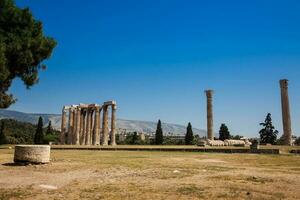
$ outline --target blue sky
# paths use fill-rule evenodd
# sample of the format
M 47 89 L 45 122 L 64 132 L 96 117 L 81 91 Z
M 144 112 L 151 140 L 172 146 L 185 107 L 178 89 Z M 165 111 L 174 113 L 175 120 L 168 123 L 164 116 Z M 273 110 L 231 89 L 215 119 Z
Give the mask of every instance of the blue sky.
M 256 136 L 260 127 L 259 122 L 263 120 L 268 112 L 272 113 L 275 125 L 282 134 L 279 79 L 286 78 L 290 80 L 290 97 L 292 112 L 293 132 L 300 137 L 300 94 L 300 64 L 300 1 L 287 0 L 283 1 L 267 0 L 240 1 L 236 0 L 188 1 L 138 0 L 134 1 L 66 0 L 18 0 L 17 5 L 24 7 L 29 6 L 35 17 L 43 21 L 45 34 L 54 37 L 58 43 L 51 59 L 46 62 L 48 69 L 40 73 L 40 83 L 28 91 L 19 80 L 15 81 L 11 90 L 19 100 L 10 109 L 27 112 L 50 113 L 60 113 L 61 107 L 66 104 L 76 104 L 80 102 L 97 103 L 112 99 L 117 100 L 119 107 L 118 114 L 119 118 L 156 121 L 160 119 L 165 122 L 176 123 L 185 125 L 190 121 L 195 128 L 206 128 L 206 102 L 204 90 L 210 88 L 215 90 L 214 104 L 215 128 L 216 133 L 222 123 L 226 123 L 233 134 L 240 134 L 248 136 Z

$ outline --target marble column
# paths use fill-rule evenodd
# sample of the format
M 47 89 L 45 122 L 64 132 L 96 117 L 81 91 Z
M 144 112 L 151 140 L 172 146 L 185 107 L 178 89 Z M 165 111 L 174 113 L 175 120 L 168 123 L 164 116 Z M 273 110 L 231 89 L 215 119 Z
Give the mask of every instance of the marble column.
M 79 144 L 81 145 L 85 144 L 83 143 L 84 137 L 84 111 L 85 110 L 81 109 L 80 116 L 80 133 L 79 140 Z
M 111 145 L 115 146 L 116 144 L 116 135 L 115 137 L 116 132 L 115 134 L 116 128 L 116 105 L 114 104 L 112 104 L 112 108 L 111 119 Z
M 92 146 L 93 142 L 94 128 L 94 108 L 91 108 L 91 112 L 90 113 L 91 117 L 90 120 L 91 118 L 90 123 L 90 142 L 89 142 Z
M 80 123 L 81 111 L 80 107 L 77 107 L 76 110 L 76 129 L 75 136 L 75 140 L 74 144 L 77 145 L 81 144 L 79 143 L 80 139 Z
M 288 85 L 288 80 L 284 79 L 282 80 L 280 80 L 281 96 L 282 112 L 283 130 L 284 131 L 283 136 L 283 141 L 285 145 L 292 145 L 292 134 L 291 123 L 290 106 L 289 102 Z
M 100 107 L 96 107 L 95 114 L 94 130 L 93 145 L 99 145 L 100 143 Z
M 73 127 L 74 126 L 73 119 L 73 108 L 70 108 L 69 111 L 69 122 L 68 131 L 67 140 L 67 144 L 72 144 Z
M 205 91 L 207 98 L 207 139 L 212 140 L 214 140 L 213 125 L 213 91 L 211 90 L 207 90 Z
M 108 136 L 109 132 L 108 127 L 108 107 L 109 106 L 105 105 L 103 107 L 103 115 L 102 130 L 103 135 L 102 144 L 103 146 L 107 146 L 108 144 Z
M 78 109 L 74 108 L 73 113 L 73 124 L 72 139 L 72 144 L 74 145 L 75 144 L 76 136 L 77 121 L 76 119 L 77 117 L 77 110 Z
M 86 134 L 85 141 L 85 145 L 90 145 L 90 134 L 91 126 L 90 128 L 91 124 L 91 111 L 88 107 L 87 112 L 86 116 L 87 114 L 86 128 Z
M 61 126 L 61 131 L 60 140 L 60 144 L 64 145 L 65 143 L 66 126 L 66 110 L 64 106 L 62 110 Z
M 87 134 L 86 135 L 87 131 L 87 122 L 86 124 L 87 120 L 87 109 L 84 109 L 83 114 L 83 128 L 82 139 L 83 137 L 82 141 L 82 145 L 85 145 L 86 144 L 86 140 Z

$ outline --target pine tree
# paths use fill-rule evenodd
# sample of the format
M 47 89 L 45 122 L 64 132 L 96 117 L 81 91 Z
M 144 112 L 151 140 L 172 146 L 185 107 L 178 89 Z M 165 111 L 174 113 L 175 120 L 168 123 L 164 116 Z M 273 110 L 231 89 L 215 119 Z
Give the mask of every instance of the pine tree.
M 223 141 L 229 139 L 230 137 L 230 133 L 227 126 L 225 125 L 227 124 L 221 124 L 221 126 L 219 132 L 219 139 Z
M 156 145 L 160 145 L 163 144 L 163 132 L 161 124 L 161 122 L 159 119 L 157 126 L 155 137 L 155 143 Z
M 269 112 L 266 118 L 264 123 L 260 123 L 260 125 L 264 127 L 264 128 L 260 130 L 259 135 L 260 133 L 260 143 L 265 144 L 275 144 L 277 139 L 278 132 L 272 124 L 272 120 L 271 115 Z
M 49 121 L 46 132 L 46 135 L 49 135 L 53 134 L 53 129 L 51 123 L 51 121 Z
M 5 124 L 4 126 L 4 121 L 1 121 L 0 132 L 0 144 L 6 144 L 7 140 L 6 142 L 5 132 L 4 134 L 4 128 Z
M 191 123 L 189 122 L 187 127 L 187 131 L 185 137 L 185 144 L 188 145 L 192 145 L 193 143 L 194 137 Z
M 43 126 L 43 121 L 42 117 L 39 117 L 38 123 L 34 139 L 34 143 L 37 144 L 43 144 L 44 142 Z

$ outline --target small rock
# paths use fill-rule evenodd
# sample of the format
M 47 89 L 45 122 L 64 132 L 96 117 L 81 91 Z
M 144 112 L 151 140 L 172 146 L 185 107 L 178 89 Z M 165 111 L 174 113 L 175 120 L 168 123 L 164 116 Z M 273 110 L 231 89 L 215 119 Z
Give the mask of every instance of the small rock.
M 52 190 L 56 190 L 59 189 L 55 186 L 51 185 L 42 185 L 44 184 L 38 186 L 44 189 Z
M 176 170 L 174 170 L 173 173 L 180 173 L 180 171 Z

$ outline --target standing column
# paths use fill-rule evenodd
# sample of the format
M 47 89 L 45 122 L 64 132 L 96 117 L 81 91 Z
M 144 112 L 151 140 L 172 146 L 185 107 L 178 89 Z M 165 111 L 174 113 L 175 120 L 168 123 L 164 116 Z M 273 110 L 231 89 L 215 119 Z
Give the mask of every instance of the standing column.
M 90 129 L 91 123 L 91 116 L 90 112 L 91 113 L 89 109 L 87 109 L 87 113 L 86 114 L 87 118 L 86 125 L 86 134 L 85 141 L 85 145 L 90 145 L 90 131 L 91 127 Z
M 290 107 L 289 103 L 288 86 L 288 80 L 284 79 L 282 80 L 280 80 L 281 94 L 282 113 L 283 128 L 284 134 L 283 133 L 284 144 L 287 145 L 292 145 L 292 135 L 291 124 Z
M 79 140 L 80 145 L 81 145 L 85 144 L 83 143 L 84 133 L 84 111 L 85 110 L 81 109 L 80 116 L 80 134 L 79 138 L 80 142 Z
M 93 145 L 99 145 L 100 143 L 100 131 L 99 133 L 100 129 L 100 107 L 96 107 L 95 114 L 94 132 Z
M 72 140 L 73 128 L 73 124 L 74 126 L 73 121 L 73 110 L 71 107 L 69 110 L 69 124 L 68 133 L 67 140 L 67 144 L 72 144 Z
M 80 134 L 80 123 L 81 111 L 80 107 L 77 107 L 76 114 L 76 127 L 75 140 L 74 144 L 77 145 L 81 144 L 79 142 L 80 136 L 79 138 Z
M 84 109 L 83 114 L 83 130 L 82 137 L 83 137 L 82 141 L 82 145 L 85 145 L 86 141 L 87 133 L 86 135 L 87 131 L 87 122 L 86 124 L 87 118 L 87 111 L 88 110 Z
M 91 118 L 90 123 L 90 142 L 89 142 L 92 146 L 93 142 L 94 128 L 94 108 L 92 108 L 90 113 L 91 117 L 90 120 Z
M 213 98 L 212 100 L 213 96 L 213 91 L 211 90 L 206 90 L 205 93 L 206 91 L 207 101 L 207 138 L 210 140 L 214 140 L 213 125 L 213 103 L 212 105 Z
M 116 144 L 115 129 L 116 131 L 116 105 L 114 104 L 112 104 L 112 108 L 111 119 L 111 145 L 115 146 Z
M 109 106 L 105 105 L 103 107 L 103 115 L 102 130 L 103 136 L 102 145 L 107 146 L 108 144 L 108 131 L 109 133 L 108 126 L 108 107 Z
M 61 126 L 61 131 L 60 140 L 60 144 L 64 145 L 65 144 L 65 140 L 66 126 L 66 110 L 64 106 L 62 110 Z

